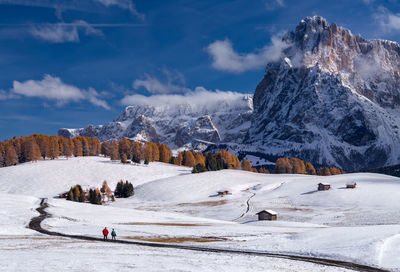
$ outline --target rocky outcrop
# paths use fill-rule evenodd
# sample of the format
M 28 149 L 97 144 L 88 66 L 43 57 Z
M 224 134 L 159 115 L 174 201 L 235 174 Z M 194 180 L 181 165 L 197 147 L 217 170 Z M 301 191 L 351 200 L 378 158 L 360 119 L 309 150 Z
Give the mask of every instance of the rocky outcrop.
M 390 41 L 367 40 L 358 35 L 354 36 L 350 31 L 329 23 L 321 17 L 315 16 L 302 20 L 294 32 L 289 33 L 282 39 L 289 45 L 279 62 L 268 63 L 263 80 L 258 84 L 254 96 L 254 110 L 253 121 L 245 143 L 258 146 L 266 153 L 285 156 L 296 156 L 317 164 L 334 165 L 349 170 L 375 167 L 398 162 L 400 141 L 398 125 L 400 121 L 399 99 L 400 91 L 400 49 L 398 44 Z

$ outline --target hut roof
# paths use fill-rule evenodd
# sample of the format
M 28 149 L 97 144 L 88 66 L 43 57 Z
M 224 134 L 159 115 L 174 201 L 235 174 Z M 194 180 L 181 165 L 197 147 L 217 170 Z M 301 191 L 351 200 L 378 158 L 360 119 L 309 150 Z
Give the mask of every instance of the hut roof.
M 277 215 L 278 213 L 272 210 L 263 210 L 257 213 L 258 214 L 265 212 L 270 214 L 271 215 Z
M 317 185 L 321 185 L 319 184 L 326 186 L 330 186 L 330 184 L 328 183 L 320 183 Z
M 352 182 L 347 182 L 346 185 L 355 185 L 357 183 L 354 181 Z

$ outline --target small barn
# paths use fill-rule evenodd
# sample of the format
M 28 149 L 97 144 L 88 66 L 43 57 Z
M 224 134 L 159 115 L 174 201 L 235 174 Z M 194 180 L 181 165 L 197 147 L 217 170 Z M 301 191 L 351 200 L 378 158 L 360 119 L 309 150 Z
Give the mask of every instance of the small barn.
M 258 217 L 258 220 L 269 220 L 274 221 L 272 220 L 277 220 L 277 212 L 270 210 L 263 210 L 257 213 Z
M 319 183 L 318 186 L 318 191 L 320 191 L 329 190 L 330 188 L 330 184 L 326 183 Z
M 227 190 L 223 190 L 225 191 L 219 191 L 218 190 L 217 195 L 222 197 L 229 194 L 229 191 Z
M 357 183 L 355 182 L 350 182 L 346 184 L 346 188 L 352 188 L 352 189 L 356 188 Z

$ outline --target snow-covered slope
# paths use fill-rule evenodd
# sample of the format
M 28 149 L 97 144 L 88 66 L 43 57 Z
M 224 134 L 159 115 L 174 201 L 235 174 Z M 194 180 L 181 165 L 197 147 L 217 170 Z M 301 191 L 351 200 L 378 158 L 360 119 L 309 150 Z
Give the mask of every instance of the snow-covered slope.
M 295 156 L 321 165 L 335 165 L 348 170 L 377 167 L 399 162 L 400 137 L 399 133 L 400 115 L 400 47 L 398 43 L 380 40 L 367 40 L 358 35 L 353 35 L 349 30 L 339 27 L 334 23 L 330 25 L 324 18 L 317 16 L 303 19 L 293 32 L 289 32 L 283 39 L 289 47 L 283 51 L 282 58 L 277 62 L 268 64 L 264 78 L 257 87 L 254 96 L 254 111 L 253 120 L 246 143 L 255 145 L 266 153 L 277 155 Z
M 400 179 L 384 175 L 361 173 L 327 177 L 299 175 L 269 175 L 233 170 L 227 170 L 190 175 L 190 169 L 159 163 L 152 163 L 148 166 L 130 165 L 113 163 L 101 157 L 84 157 L 27 163 L 0 169 L 0 214 L 4 220 L 0 224 L 0 261 L 8 260 L 6 270 L 24 271 L 13 263 L 24 254 L 24 263 L 32 265 L 32 269 L 39 271 L 44 264 L 38 256 L 47 256 L 46 264 L 55 267 L 76 267 L 69 262 L 72 250 L 77 264 L 81 264 L 94 256 L 110 255 L 115 257 L 107 258 L 107 266 L 123 271 L 130 262 L 120 260 L 119 255 L 134 257 L 135 268 L 140 271 L 149 271 L 148 249 L 139 247 L 98 243 L 89 243 L 37 234 L 25 228 L 31 217 L 38 214 L 34 211 L 40 201 L 39 197 L 49 197 L 49 211 L 53 216 L 42 223 L 45 228 L 64 233 L 98 236 L 104 226 L 115 228 L 119 239 L 147 241 L 166 241 L 178 238 L 189 243 L 196 243 L 197 239 L 216 239 L 201 246 L 206 246 L 278 252 L 339 259 L 399 270 L 400 218 Z M 118 199 L 113 203 L 99 206 L 83 203 L 77 203 L 51 197 L 77 183 L 87 186 L 99 186 L 105 178 L 113 189 L 119 178 L 128 179 L 135 183 L 135 196 L 125 199 Z M 152 249 L 158 258 L 151 265 L 174 271 L 177 251 L 170 249 Z M 188 261 L 187 266 L 195 265 L 203 267 L 210 263 L 219 268 L 226 255 L 219 255 L 213 260 L 194 252 L 179 251 Z M 313 267 L 304 263 L 287 263 L 278 261 L 276 271 L 343 271 L 335 268 Z M 257 221 L 256 213 L 264 209 L 271 209 L 278 212 L 278 221 Z M 247 258 L 236 256 L 226 261 L 226 269 L 248 271 L 240 266 Z M 333 188 L 328 191 L 316 191 L 318 182 L 329 182 Z M 350 181 L 357 181 L 357 189 L 345 189 L 345 184 Z M 228 190 L 231 194 L 221 197 L 215 194 L 222 190 Z M 262 271 L 265 266 L 249 266 L 255 271 Z M 101 271 L 101 265 L 92 264 Z
M 144 141 L 163 142 L 173 148 L 183 147 L 187 148 L 204 149 L 209 143 L 230 142 L 234 142 L 241 143 L 250 125 L 252 110 L 253 110 L 252 95 L 247 95 L 233 94 L 229 100 L 224 100 L 223 97 L 219 100 L 202 103 L 197 102 L 180 104 L 175 103 L 155 106 L 153 105 L 137 105 L 129 106 L 116 118 L 111 122 L 104 125 L 96 126 L 91 125 L 85 128 L 79 129 L 60 129 L 58 134 L 69 138 L 78 135 L 97 137 L 102 140 L 108 140 L 114 138 L 118 139 L 124 137 L 140 141 Z

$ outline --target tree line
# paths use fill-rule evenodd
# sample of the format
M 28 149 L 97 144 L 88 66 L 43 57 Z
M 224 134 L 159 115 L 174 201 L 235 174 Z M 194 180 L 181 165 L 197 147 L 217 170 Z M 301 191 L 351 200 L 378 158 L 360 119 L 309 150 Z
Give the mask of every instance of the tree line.
M 33 134 L 29 136 L 14 137 L 12 139 L 0 142 L 0 167 L 16 165 L 15 164 L 44 159 L 55 159 L 61 156 L 67 157 L 92 156 L 97 156 L 101 154 L 113 160 L 120 160 L 123 162 L 131 161 L 137 163 L 143 160 L 147 163 L 157 161 L 182 166 L 193 167 L 193 173 L 197 173 L 207 171 L 215 171 L 223 169 L 239 169 L 247 171 L 263 173 L 270 173 L 267 169 L 263 168 L 255 169 L 249 160 L 244 159 L 240 162 L 237 156 L 226 150 L 221 150 L 214 153 L 205 153 L 187 150 L 179 152 L 177 156 L 173 156 L 170 148 L 166 144 L 148 142 L 144 143 L 138 142 L 125 138 L 118 140 L 106 141 L 100 142 L 97 138 L 80 136 L 69 139 L 62 136 L 53 136 Z M 317 169 L 309 162 L 305 162 L 297 158 L 278 158 L 275 165 L 274 173 L 321 175 L 324 176 L 342 174 L 346 172 L 335 167 L 321 167 Z
M 44 159 L 55 159 L 60 156 L 69 157 L 76 156 L 74 157 L 83 156 L 96 156 L 100 154 L 101 150 L 101 142 L 96 138 L 78 136 L 70 139 L 60 136 L 53 136 L 33 134 L 29 136 L 14 137 L 12 139 L 0 142 L 0 167 L 16 165 L 15 164 Z
M 281 174 L 302 174 L 313 175 L 328 176 L 332 175 L 345 174 L 346 172 L 342 170 L 335 167 L 321 167 L 316 170 L 314 166 L 309 162 L 305 162 L 297 158 L 278 158 L 275 165 L 274 173 Z

